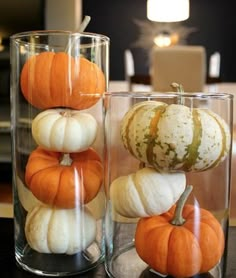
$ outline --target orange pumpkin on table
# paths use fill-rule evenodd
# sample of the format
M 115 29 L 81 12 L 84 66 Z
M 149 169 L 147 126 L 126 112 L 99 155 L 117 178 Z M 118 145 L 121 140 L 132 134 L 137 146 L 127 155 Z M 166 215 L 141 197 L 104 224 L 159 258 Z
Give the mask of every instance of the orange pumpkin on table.
M 48 151 L 40 147 L 39 147 L 31 153 L 26 166 L 25 177 L 26 184 L 37 199 L 46 204 L 62 208 L 74 208 L 75 206 L 87 203 L 93 199 L 97 194 L 101 186 L 103 179 L 103 169 L 101 160 L 98 154 L 91 148 L 82 152 L 70 154 L 64 154 L 57 152 Z
M 94 63 L 82 57 L 73 57 L 64 52 L 58 52 L 58 53 L 47 51 L 31 57 L 26 61 L 23 67 L 20 78 L 21 89 L 24 96 L 27 101 L 37 108 L 42 109 L 46 109 L 56 107 L 67 107 L 80 110 L 88 108 L 95 104 L 98 101 L 105 90 L 105 78 L 103 73 L 99 67 Z
M 183 219 L 176 223 L 172 223 L 175 209 L 173 208 L 165 214 L 146 218 L 142 218 L 138 221 L 135 237 L 135 245 L 138 255 L 152 268 L 160 273 L 171 275 L 174 277 L 189 277 L 206 272 L 213 268 L 219 261 L 224 251 L 224 234 L 221 226 L 215 217 L 207 210 L 191 205 L 184 205 L 182 213 Z

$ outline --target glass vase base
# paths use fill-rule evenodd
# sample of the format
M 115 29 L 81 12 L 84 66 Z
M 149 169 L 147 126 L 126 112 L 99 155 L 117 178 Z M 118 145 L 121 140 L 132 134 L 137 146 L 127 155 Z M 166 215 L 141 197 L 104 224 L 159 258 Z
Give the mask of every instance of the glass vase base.
M 120 249 L 120 251 L 111 258 L 108 264 L 107 261 L 105 266 L 107 273 L 111 278 L 126 278 L 124 277 L 131 278 L 174 278 L 176 278 L 170 275 L 165 275 L 157 272 L 152 269 L 143 261 L 139 257 L 137 253 L 133 244 L 128 244 L 128 245 Z M 193 276 L 187 278 L 223 278 L 223 277 L 220 265 L 218 264 L 212 269 L 208 273 L 197 274 Z
M 104 261 L 104 257 L 98 248 L 98 246 L 93 246 L 91 253 L 86 251 L 82 251 L 77 253 L 73 255 L 59 254 L 46 254 L 37 252 L 33 250 L 28 246 L 24 249 L 24 256 L 19 255 L 16 251 L 16 261 L 18 266 L 23 269 L 27 271 L 41 276 L 56 277 L 60 277 L 77 275 L 85 273 L 95 268 Z M 92 252 L 97 253 L 93 254 Z

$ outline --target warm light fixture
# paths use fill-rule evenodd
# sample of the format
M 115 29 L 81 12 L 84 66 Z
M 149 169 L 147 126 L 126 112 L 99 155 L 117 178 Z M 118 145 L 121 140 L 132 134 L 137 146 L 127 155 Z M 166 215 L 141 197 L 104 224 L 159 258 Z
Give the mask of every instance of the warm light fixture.
M 147 0 L 147 18 L 152 21 L 161 22 L 176 22 L 183 21 L 189 18 L 189 0 Z
M 157 35 L 154 39 L 154 43 L 159 47 L 166 47 L 171 45 L 171 39 L 169 34 L 161 34 Z
M 153 40 L 156 46 L 161 47 L 167 47 L 172 45 L 176 45 L 177 44 L 179 40 L 179 36 L 178 34 L 174 32 L 170 34 L 171 33 L 165 32 L 161 32 L 155 36 Z
M 141 47 L 150 52 L 154 44 L 160 47 L 164 47 L 176 45 L 183 45 L 187 44 L 187 39 L 189 35 L 197 30 L 196 28 L 192 27 L 183 26 L 182 22 L 156 22 L 148 20 L 135 20 L 135 24 L 137 25 L 140 30 L 139 36 L 137 40 L 132 44 L 136 47 Z

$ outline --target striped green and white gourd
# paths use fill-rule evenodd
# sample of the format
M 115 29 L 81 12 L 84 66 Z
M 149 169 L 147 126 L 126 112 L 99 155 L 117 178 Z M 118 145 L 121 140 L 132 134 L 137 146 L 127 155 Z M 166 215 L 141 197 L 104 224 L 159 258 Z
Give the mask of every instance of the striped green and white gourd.
M 190 108 L 184 105 L 176 104 L 167 105 L 166 103 L 155 101 L 145 101 L 136 104 L 127 112 L 122 121 L 121 126 L 121 135 L 124 146 L 131 154 L 141 161 L 159 170 L 169 171 L 173 170 L 194 171 L 203 171 L 215 167 L 226 158 L 230 148 L 230 129 L 224 120 L 214 112 L 207 109 L 195 108 Z

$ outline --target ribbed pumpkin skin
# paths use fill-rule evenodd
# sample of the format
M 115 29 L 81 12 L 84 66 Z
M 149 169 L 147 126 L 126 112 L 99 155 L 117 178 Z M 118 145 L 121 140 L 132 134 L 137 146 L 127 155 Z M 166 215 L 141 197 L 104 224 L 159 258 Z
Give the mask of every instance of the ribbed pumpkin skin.
M 91 148 L 83 152 L 69 154 L 72 161 L 72 165 L 61 165 L 60 162 L 62 157 L 62 153 L 49 151 L 39 147 L 31 153 L 26 166 L 25 177 L 26 184 L 37 199 L 46 204 L 55 206 L 61 208 L 73 208 L 76 206 L 87 203 L 93 199 L 97 194 L 101 186 L 103 179 L 103 168 L 101 160 L 98 154 Z
M 40 113 L 33 119 L 32 126 L 32 135 L 34 139 L 37 144 L 45 149 L 52 151 L 56 151 L 66 153 L 78 152 L 83 151 L 87 149 L 92 145 L 96 138 L 97 132 L 97 123 L 94 117 L 88 113 L 85 113 L 78 110 L 53 108 L 46 110 Z
M 50 207 L 43 205 L 37 205 L 27 215 L 25 227 L 25 233 L 27 241 L 31 247 L 33 249 L 41 253 L 67 254 L 71 255 L 87 248 L 95 240 L 96 234 L 96 222 L 89 211 L 87 209 L 81 210 L 77 209 L 58 209 L 54 207 Z
M 23 66 L 20 79 L 22 93 L 28 102 L 29 102 L 38 109 L 45 109 L 57 107 L 66 107 L 80 110 L 88 108 L 96 103 L 105 91 L 105 78 L 103 73 L 97 65 L 84 58 L 74 58 L 63 52 L 53 53 L 55 52 L 42 52 L 40 54 L 30 57 Z
M 204 273 L 210 270 L 219 262 L 224 250 L 224 235 L 221 227 L 219 223 L 209 211 L 190 205 L 185 205 L 183 212 L 183 218 L 187 221 L 181 226 L 172 225 L 170 222 L 173 217 L 174 209 L 160 216 L 156 216 L 140 219 L 137 225 L 135 237 L 135 245 L 138 255 L 153 269 L 163 274 L 171 275 L 174 277 L 191 277 L 196 274 Z
M 121 215 L 125 217 L 144 217 L 161 214 L 169 210 L 177 201 L 185 189 L 186 183 L 186 178 L 184 173 L 159 173 L 154 169 L 145 167 L 129 175 L 119 177 L 112 182 L 110 188 L 110 197 L 115 210 Z
M 146 101 L 137 104 L 132 107 L 123 118 L 121 126 L 121 135 L 123 143 L 126 149 L 139 160 L 160 170 L 169 171 L 173 170 L 194 171 L 202 171 L 216 166 L 225 159 L 230 148 L 230 133 L 229 128 L 223 119 L 211 111 L 199 108 L 191 109 L 186 106 L 174 104 L 168 105 L 162 102 L 150 101 Z

